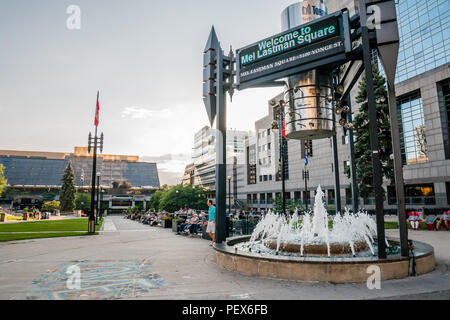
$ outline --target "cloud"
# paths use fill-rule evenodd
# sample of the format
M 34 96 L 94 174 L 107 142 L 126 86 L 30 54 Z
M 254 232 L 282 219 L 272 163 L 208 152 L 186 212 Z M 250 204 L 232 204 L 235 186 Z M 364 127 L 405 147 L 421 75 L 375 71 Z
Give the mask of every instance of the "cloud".
M 175 172 L 173 172 L 159 171 L 160 184 L 161 186 L 165 184 L 170 185 L 176 185 L 181 183 L 182 181 L 183 173 Z
M 147 162 L 154 162 L 157 164 L 160 180 L 161 185 L 165 184 L 172 185 L 180 184 L 184 173 L 185 167 L 191 160 L 190 155 L 181 153 L 175 154 L 171 154 L 166 154 L 154 156 L 144 156 L 140 157 L 140 161 Z
M 146 108 L 140 107 L 125 107 L 121 114 L 122 118 L 129 117 L 135 119 L 159 118 L 161 118 L 166 117 L 170 115 L 170 113 L 168 109 L 156 110 L 151 110 Z

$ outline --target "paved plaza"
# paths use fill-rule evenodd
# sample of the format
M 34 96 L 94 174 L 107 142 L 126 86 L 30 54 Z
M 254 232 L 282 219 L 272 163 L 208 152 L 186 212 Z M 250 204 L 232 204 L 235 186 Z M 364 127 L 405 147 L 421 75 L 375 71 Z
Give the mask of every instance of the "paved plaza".
M 8 242 L 0 244 L 0 299 L 145 299 L 306 299 L 440 299 L 450 299 L 450 251 L 448 247 L 450 232 L 444 231 L 410 231 L 410 238 L 431 244 L 435 249 L 437 267 L 432 273 L 417 277 L 382 282 L 380 290 L 369 290 L 365 284 L 344 284 L 338 285 L 327 283 L 300 282 L 250 277 L 230 272 L 219 267 L 212 261 L 213 251 L 206 240 L 175 235 L 171 230 L 148 226 L 116 216 L 105 217 L 103 232 L 99 236 L 43 239 Z M 80 269 L 81 277 L 80 287 L 68 288 L 67 280 L 70 276 L 67 271 Z M 387 230 L 387 235 L 393 237 L 398 235 L 398 230 Z

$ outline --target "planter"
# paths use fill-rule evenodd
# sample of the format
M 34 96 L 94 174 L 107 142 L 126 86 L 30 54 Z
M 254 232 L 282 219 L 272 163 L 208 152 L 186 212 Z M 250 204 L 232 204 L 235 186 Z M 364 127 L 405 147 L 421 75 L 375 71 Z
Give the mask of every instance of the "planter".
M 162 224 L 164 228 L 172 228 L 172 220 L 163 220 L 163 223 Z

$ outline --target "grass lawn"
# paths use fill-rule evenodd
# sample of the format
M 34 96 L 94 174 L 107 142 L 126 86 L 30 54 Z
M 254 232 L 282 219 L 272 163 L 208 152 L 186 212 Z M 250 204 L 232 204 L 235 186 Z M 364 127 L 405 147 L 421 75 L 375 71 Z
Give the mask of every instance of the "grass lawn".
M 83 218 L 81 219 L 72 219 L 53 221 L 41 221 L 6 224 L 0 225 L 0 242 L 15 240 L 42 238 L 77 236 L 83 236 L 90 235 L 87 231 L 88 218 Z M 102 222 L 101 220 L 98 226 L 96 226 L 96 232 L 100 229 Z M 98 232 L 94 233 L 98 235 Z

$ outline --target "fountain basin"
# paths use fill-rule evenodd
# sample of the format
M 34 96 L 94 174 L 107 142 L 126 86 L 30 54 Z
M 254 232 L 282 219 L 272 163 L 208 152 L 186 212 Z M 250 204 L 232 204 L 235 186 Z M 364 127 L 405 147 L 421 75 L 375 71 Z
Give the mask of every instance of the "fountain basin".
M 326 256 L 328 255 L 328 249 L 326 244 L 305 244 L 304 247 L 304 254 L 312 254 Z M 350 245 L 348 244 L 330 243 L 330 253 L 333 255 L 344 255 L 353 254 Z M 288 243 L 280 245 L 280 251 L 292 253 L 296 253 L 300 252 L 301 248 L 301 243 Z M 354 246 L 355 252 L 359 252 L 368 249 L 367 243 L 362 241 L 360 242 L 356 242 Z M 264 243 L 265 246 L 273 250 L 277 249 L 277 240 L 266 240 Z
M 366 282 L 373 272 L 368 272 L 368 268 L 373 265 L 378 266 L 381 272 L 381 280 L 398 279 L 405 278 L 409 276 L 410 258 L 398 254 L 388 255 L 387 259 L 379 259 L 375 256 L 360 257 L 324 256 L 317 255 L 313 256 L 288 256 L 239 251 L 235 245 L 249 240 L 251 236 L 242 236 L 228 239 L 224 244 L 214 244 L 214 258 L 216 263 L 227 270 L 251 276 L 255 276 L 290 280 L 313 281 L 336 283 L 357 283 Z M 417 275 L 425 274 L 434 270 L 435 264 L 434 249 L 430 245 L 413 240 Z M 396 239 L 388 239 L 390 243 L 396 244 L 400 242 Z

